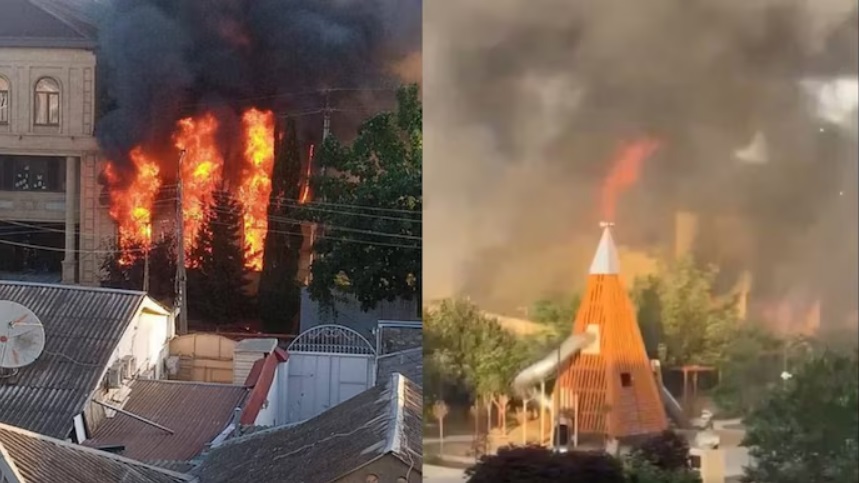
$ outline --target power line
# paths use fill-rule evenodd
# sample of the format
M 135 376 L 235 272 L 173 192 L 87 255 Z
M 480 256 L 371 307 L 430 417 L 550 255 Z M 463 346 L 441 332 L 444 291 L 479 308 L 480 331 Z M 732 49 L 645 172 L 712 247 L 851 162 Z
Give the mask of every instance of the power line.
M 391 233 L 378 231 L 347 227 L 340 225 L 330 225 L 309 220 L 305 220 L 273 216 L 268 216 L 267 221 L 271 223 L 305 224 L 315 224 L 326 229 L 331 229 L 337 231 L 349 232 L 377 236 L 420 241 L 423 237 L 412 235 Z M 0 235 L 9 235 L 30 234 L 42 232 L 62 233 L 66 233 L 66 230 L 44 226 L 35 225 L 27 223 L 14 221 L 6 221 L 5 223 L 33 229 L 29 231 L 20 231 L 5 233 L 0 230 Z M 259 224 L 251 225 L 242 224 L 243 228 L 260 229 L 266 229 L 269 233 L 290 234 L 292 233 L 275 230 L 270 230 L 267 224 L 264 226 Z M 213 210 L 219 213 L 230 214 L 232 211 L 209 207 Z M 85 233 L 79 230 L 74 230 L 74 233 L 80 235 Z M 224 223 L 212 222 L 218 225 L 224 225 Z
M 350 238 L 334 237 L 323 234 L 317 237 L 345 243 L 353 243 L 371 246 L 380 246 L 416 250 L 420 250 L 423 248 L 418 245 L 407 245 L 354 239 Z M 72 253 L 91 254 L 100 254 L 109 255 L 119 253 L 142 253 L 149 248 L 117 248 L 115 249 L 102 249 L 84 250 L 80 249 L 70 250 Z M 38 250 L 58 252 L 65 252 L 65 248 L 60 248 L 26 243 L 0 239 L 0 244 L 22 247 Z M 291 235 L 304 235 L 300 232 L 280 231 L 273 231 L 273 233 Z

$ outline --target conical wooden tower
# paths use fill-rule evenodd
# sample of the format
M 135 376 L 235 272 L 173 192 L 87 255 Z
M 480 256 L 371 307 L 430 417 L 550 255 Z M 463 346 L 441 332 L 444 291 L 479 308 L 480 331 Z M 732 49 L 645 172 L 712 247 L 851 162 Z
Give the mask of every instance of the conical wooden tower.
M 617 439 L 659 433 L 668 427 L 667 418 L 636 319 L 632 303 L 619 275 L 619 261 L 609 224 L 603 224 L 603 233 L 590 269 L 586 290 L 574 324 L 573 333 L 590 332 L 596 336 L 595 341 L 561 367 L 555 396 L 562 415 L 574 415 L 574 396 L 578 394 L 578 431 L 583 434 L 601 434 Z

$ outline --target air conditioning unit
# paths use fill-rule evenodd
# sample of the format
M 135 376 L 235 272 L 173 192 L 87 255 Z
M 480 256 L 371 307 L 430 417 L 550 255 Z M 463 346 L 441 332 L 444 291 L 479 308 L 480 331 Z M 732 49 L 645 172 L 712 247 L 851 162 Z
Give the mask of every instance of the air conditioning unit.
M 119 389 L 122 385 L 123 379 L 122 368 L 122 364 L 113 364 L 108 370 L 106 376 L 106 380 L 105 382 L 108 389 Z
M 136 375 L 137 369 L 137 365 L 136 358 L 132 355 L 127 355 L 122 358 L 122 362 L 123 372 L 122 377 L 125 379 L 132 379 Z

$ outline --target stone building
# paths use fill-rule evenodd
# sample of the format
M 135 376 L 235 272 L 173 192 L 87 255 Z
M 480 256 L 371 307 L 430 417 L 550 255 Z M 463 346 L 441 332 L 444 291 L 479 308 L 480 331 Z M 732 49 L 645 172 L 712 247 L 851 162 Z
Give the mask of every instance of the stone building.
M 109 237 L 113 229 L 105 208 L 99 205 L 98 174 L 100 170 L 97 144 L 93 135 L 95 122 L 96 32 L 92 22 L 62 3 L 51 0 L 4 0 L 0 17 L 0 273 L 9 278 L 24 278 L 28 272 L 49 280 L 54 277 L 66 283 L 97 284 L 100 259 L 96 252 L 102 245 L 103 235 Z

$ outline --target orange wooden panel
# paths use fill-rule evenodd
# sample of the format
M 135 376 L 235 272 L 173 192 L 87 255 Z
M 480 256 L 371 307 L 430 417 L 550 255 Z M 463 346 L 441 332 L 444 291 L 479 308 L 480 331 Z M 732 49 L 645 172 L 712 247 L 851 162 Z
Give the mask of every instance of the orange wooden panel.
M 599 354 L 582 353 L 561 368 L 556 393 L 561 413 L 572 413 L 574 394 L 579 394 L 579 431 L 585 434 L 606 434 L 615 438 L 657 433 L 668 427 L 668 422 L 661 400 L 659 389 L 653 375 L 631 302 L 618 275 L 589 275 L 586 292 L 574 324 L 573 333 L 584 333 L 588 325 L 593 324 L 599 327 Z

